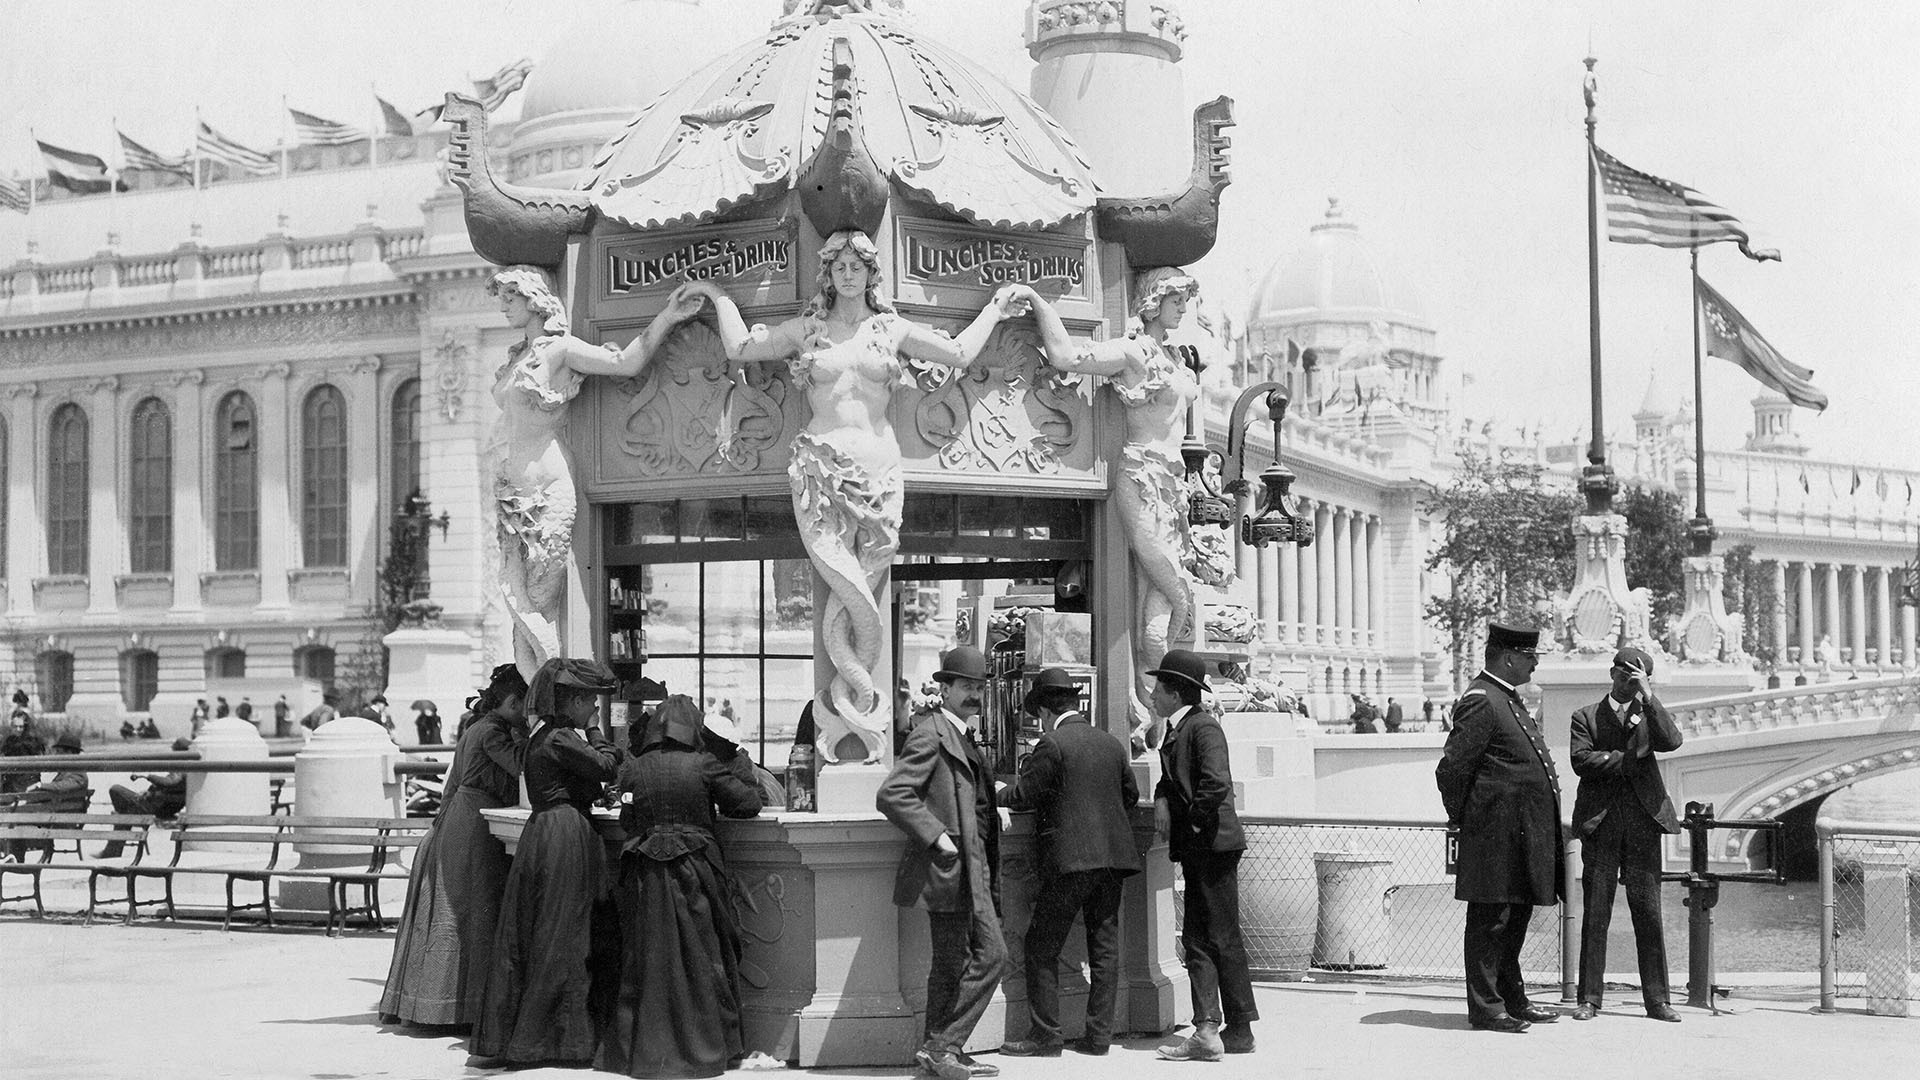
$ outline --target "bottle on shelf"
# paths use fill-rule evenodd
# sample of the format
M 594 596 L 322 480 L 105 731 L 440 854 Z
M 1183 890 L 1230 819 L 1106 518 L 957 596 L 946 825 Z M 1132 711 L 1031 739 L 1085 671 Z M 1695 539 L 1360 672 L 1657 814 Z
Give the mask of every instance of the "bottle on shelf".
M 818 753 L 815 746 L 816 728 L 813 713 L 813 704 L 810 700 L 803 708 L 798 724 L 793 745 L 790 751 L 785 779 L 786 810 L 796 812 L 813 812 L 817 810 L 816 789 L 816 772 Z

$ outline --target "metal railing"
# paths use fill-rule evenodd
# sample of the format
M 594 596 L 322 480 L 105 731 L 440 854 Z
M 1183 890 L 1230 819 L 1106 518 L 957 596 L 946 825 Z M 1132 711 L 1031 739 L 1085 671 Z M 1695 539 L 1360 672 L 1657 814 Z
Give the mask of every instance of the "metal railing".
M 1383 819 L 1327 815 L 1301 816 L 1241 815 L 1247 846 L 1239 871 L 1241 924 L 1252 968 L 1259 978 L 1291 978 L 1320 970 L 1396 978 L 1461 978 L 1464 904 L 1454 899 L 1454 879 L 1446 871 L 1446 829 L 1443 820 Z M 1573 1000 L 1577 979 L 1579 894 L 1570 839 L 1564 890 L 1571 903 L 1536 908 L 1520 963 L 1532 982 L 1560 981 L 1563 1000 Z
M 1920 997 L 1920 971 L 1912 944 L 1920 911 L 1920 825 L 1822 819 L 1816 821 L 1820 893 L 1820 1011 L 1834 1012 L 1839 995 L 1866 997 L 1869 1011 L 1909 1014 L 1911 1002 Z

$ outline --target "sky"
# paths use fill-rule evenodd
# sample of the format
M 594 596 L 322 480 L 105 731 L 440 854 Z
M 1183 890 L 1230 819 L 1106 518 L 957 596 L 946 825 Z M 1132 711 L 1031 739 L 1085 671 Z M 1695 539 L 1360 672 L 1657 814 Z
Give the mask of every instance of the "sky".
M 1920 101 L 1909 66 L 1920 49 L 1920 4 L 1787 0 L 1578 0 L 1182 0 L 1188 35 L 1182 69 L 1189 105 L 1226 93 L 1237 101 L 1231 173 L 1216 250 L 1193 268 L 1208 298 L 1239 314 L 1266 270 L 1300 246 L 1335 195 L 1384 265 L 1418 296 L 1453 369 L 1471 376 L 1455 403 L 1469 416 L 1563 440 L 1585 429 L 1589 408 L 1582 56 L 1599 57 L 1599 144 L 1631 166 L 1690 186 L 1737 214 L 1783 262 L 1752 264 L 1726 243 L 1702 251 L 1702 274 L 1833 399 L 1824 415 L 1798 411 L 1794 422 L 1817 458 L 1920 469 L 1920 197 Z M 184 148 L 196 110 L 229 136 L 270 146 L 281 133 L 280 101 L 345 122 L 366 116 L 370 88 L 412 109 L 522 56 L 538 57 L 612 0 L 336 0 L 320 5 L 210 0 L 0 0 L 0 176 L 37 169 L 29 128 L 49 142 L 110 156 L 114 124 L 163 153 Z M 1691 313 L 1685 252 L 1605 243 L 1601 251 L 1604 399 L 1607 429 L 1625 433 L 1654 373 L 1674 396 L 1691 391 Z M 907 0 L 917 26 L 1026 90 L 1031 63 L 1021 43 L 1025 0 Z M 1704 371 L 1708 446 L 1738 449 L 1758 385 L 1732 365 L 1709 357 Z M 777 0 L 705 0 L 740 28 L 716 55 L 766 28 Z M 609 63 L 648 63 L 646 42 L 608 43 Z M 0 250 L 0 266 L 24 254 Z

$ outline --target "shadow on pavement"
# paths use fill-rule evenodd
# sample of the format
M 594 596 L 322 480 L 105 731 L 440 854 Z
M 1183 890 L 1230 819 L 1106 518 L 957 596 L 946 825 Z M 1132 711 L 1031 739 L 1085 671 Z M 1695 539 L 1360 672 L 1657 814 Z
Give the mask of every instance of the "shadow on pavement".
M 1360 1018 L 1359 1023 L 1363 1025 L 1393 1025 L 1445 1030 L 1469 1030 L 1469 1025 L 1466 1016 L 1455 1013 L 1438 1013 L 1410 1008 L 1369 1014 Z

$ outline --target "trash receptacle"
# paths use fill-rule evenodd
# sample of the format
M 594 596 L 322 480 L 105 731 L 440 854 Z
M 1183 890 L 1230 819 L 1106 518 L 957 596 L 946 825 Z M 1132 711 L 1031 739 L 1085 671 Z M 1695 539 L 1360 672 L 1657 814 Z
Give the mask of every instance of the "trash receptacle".
M 1383 854 L 1367 852 L 1322 852 L 1314 853 L 1318 887 L 1318 916 L 1312 960 L 1313 967 L 1331 970 L 1373 970 L 1387 967 L 1388 929 L 1385 907 L 1386 869 L 1393 861 Z

